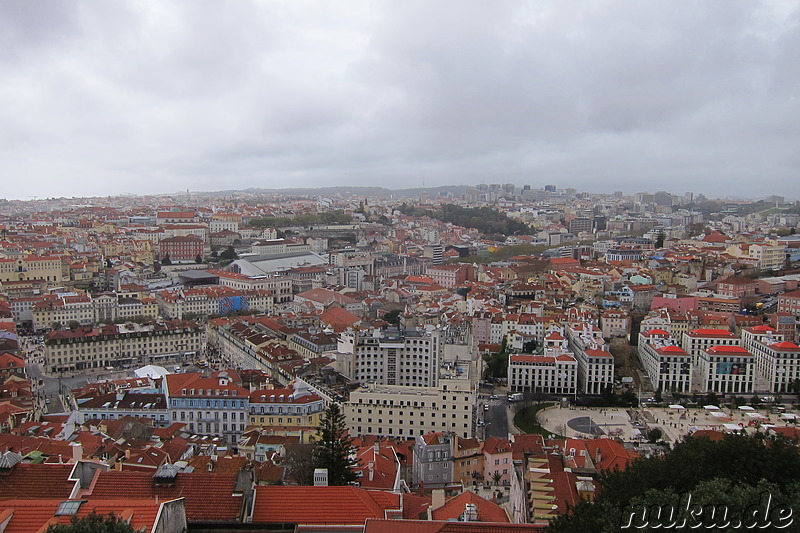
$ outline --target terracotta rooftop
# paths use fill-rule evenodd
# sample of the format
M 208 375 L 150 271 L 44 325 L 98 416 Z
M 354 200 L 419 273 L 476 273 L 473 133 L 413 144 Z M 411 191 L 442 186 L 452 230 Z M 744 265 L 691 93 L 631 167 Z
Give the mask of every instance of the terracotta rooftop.
M 152 472 L 107 471 L 98 473 L 88 498 L 95 499 L 116 499 L 124 491 L 125 497 L 133 499 L 171 499 L 185 497 L 187 520 L 191 522 L 206 522 L 237 521 L 241 513 L 243 497 L 234 493 L 237 478 L 236 474 L 223 474 L 199 472 L 177 474 L 173 483 L 156 484 Z
M 400 517 L 400 506 L 399 497 L 395 494 L 379 491 L 369 491 L 360 488 L 347 486 L 340 487 L 282 486 L 256 486 L 253 505 L 253 523 L 283 523 L 327 525 L 363 525 L 367 519 L 385 518 L 388 511 L 395 510 Z M 299 502 L 313 502 L 313 505 L 298 505 Z
M 76 481 L 68 479 L 74 467 L 74 464 L 33 464 L 19 463 L 12 467 L 9 473 L 0 474 L 0 499 L 11 498 L 41 498 L 68 499 L 75 487 Z
M 432 511 L 432 520 L 456 520 L 464 513 L 466 504 L 474 504 L 477 509 L 477 517 L 479 522 L 510 522 L 506 513 L 499 505 L 483 498 L 468 490 L 449 500 L 441 507 Z
M 529 524 L 493 523 L 473 522 L 431 521 L 399 520 L 369 519 L 364 529 L 364 533 L 516 533 L 545 531 L 545 526 Z

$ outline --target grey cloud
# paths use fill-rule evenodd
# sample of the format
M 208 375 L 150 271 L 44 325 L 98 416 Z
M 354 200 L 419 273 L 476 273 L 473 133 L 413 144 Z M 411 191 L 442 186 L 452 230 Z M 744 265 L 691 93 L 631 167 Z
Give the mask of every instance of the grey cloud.
M 0 196 L 29 197 L 31 188 L 73 195 L 290 185 L 372 184 L 509 182 L 538 186 L 561 179 L 561 185 L 601 191 L 661 189 L 666 179 L 677 190 L 760 196 L 766 184 L 791 197 L 797 176 L 798 108 L 800 9 L 791 2 L 560 2 L 500 2 L 245 2 L 50 2 L 46 11 L 25 2 L 1 2 L 0 8 L 0 122 L 0 158 L 6 191 Z

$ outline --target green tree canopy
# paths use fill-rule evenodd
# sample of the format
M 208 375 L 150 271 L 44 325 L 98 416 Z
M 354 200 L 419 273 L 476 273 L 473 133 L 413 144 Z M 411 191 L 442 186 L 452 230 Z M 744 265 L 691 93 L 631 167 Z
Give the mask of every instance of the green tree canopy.
M 77 516 L 72 516 L 70 524 L 50 525 L 45 533 L 136 533 L 135 529 L 125 521 L 115 514 L 100 515 L 93 512 L 79 519 Z
M 234 246 L 229 246 L 219 255 L 220 259 L 225 260 L 233 260 L 238 259 L 238 255 L 233 247 Z
M 397 325 L 399 321 L 399 318 L 403 311 L 399 309 L 395 309 L 388 312 L 383 316 L 383 320 L 393 325 Z
M 555 519 L 547 530 L 551 532 L 621 532 L 621 524 L 632 511 L 640 512 L 644 505 L 662 505 L 675 501 L 680 497 L 691 493 L 694 504 L 727 505 L 734 513 L 760 503 L 759 495 L 766 490 L 772 495 L 773 505 L 784 504 L 796 507 L 800 500 L 800 454 L 795 443 L 782 439 L 767 439 L 763 434 L 754 436 L 726 435 L 722 441 L 689 437 L 664 456 L 637 459 L 623 471 L 604 472 L 599 479 L 602 489 L 593 502 L 581 502 L 568 513 Z M 630 528 L 639 531 L 656 531 L 656 528 Z M 782 531 L 798 531 L 798 523 Z M 734 531 L 734 529 L 718 528 L 712 531 Z
M 355 448 L 349 435 L 345 419 L 338 404 L 332 403 L 326 410 L 317 430 L 313 460 L 314 468 L 325 468 L 328 472 L 328 485 L 345 485 L 356 480 L 356 474 L 353 468 L 358 464 L 355 455 Z

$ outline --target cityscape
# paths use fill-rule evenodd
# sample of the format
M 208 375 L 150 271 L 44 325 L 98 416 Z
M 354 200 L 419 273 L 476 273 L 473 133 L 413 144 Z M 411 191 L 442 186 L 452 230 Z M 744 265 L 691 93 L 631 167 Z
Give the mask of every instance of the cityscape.
M 113 2 L 3 0 L 0 14 L 0 533 L 607 533 L 672 530 L 800 532 L 800 60 L 800 3 L 788 0 L 633 1 L 593 0 L 279 1 L 117 0 Z
M 78 513 L 135 511 L 128 524 L 147 531 L 276 530 L 348 528 L 360 531 L 394 530 L 391 521 L 447 523 L 502 523 L 509 529 L 569 531 L 570 510 L 601 502 L 608 472 L 633 472 L 642 461 L 668 459 L 689 443 L 707 439 L 720 445 L 733 438 L 786 443 L 797 455 L 800 381 L 800 203 L 776 196 L 740 202 L 667 191 L 599 194 L 551 185 L 482 184 L 406 191 L 350 188 L 278 192 L 244 191 L 2 201 L 0 208 L 0 306 L 2 333 L 2 507 L 14 516 L 56 524 Z M 344 478 L 318 460 L 325 424 L 338 421 L 347 465 Z M 314 499 L 314 506 L 290 505 L 298 499 Z

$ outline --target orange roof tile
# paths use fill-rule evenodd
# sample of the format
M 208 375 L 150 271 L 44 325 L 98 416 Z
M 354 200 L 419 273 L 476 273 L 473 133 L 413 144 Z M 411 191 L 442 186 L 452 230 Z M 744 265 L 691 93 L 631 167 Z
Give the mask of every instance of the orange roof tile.
M 385 517 L 387 511 L 394 510 L 400 511 L 399 497 L 395 494 L 378 491 L 369 491 L 355 487 L 266 486 L 256 486 L 253 507 L 253 523 L 277 523 L 345 525 L 363 525 L 366 520 L 372 518 L 376 519 Z M 298 502 L 313 502 L 313 505 L 298 505 Z

